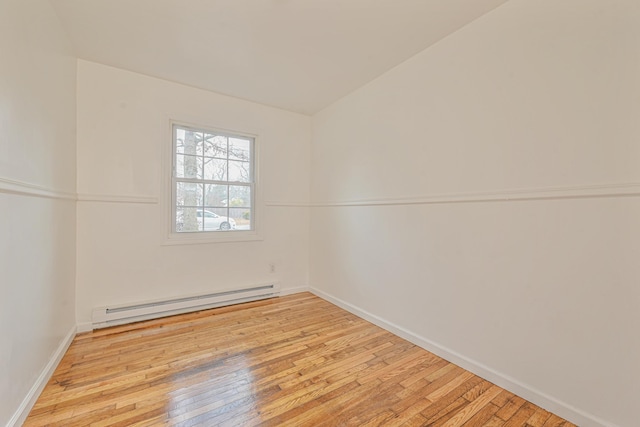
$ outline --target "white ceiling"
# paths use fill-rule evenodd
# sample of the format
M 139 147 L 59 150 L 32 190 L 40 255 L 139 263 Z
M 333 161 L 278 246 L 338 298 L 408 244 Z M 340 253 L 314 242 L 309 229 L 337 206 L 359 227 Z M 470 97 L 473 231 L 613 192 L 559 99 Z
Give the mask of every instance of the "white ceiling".
M 508 0 L 51 0 L 80 58 L 105 64 L 305 114 L 313 114 Z

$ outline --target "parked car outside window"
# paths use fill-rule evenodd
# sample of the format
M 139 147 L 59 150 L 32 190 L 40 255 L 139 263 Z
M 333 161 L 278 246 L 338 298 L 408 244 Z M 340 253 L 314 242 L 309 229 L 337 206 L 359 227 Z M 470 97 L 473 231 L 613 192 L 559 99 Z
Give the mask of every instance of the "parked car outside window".
M 219 230 L 223 231 L 234 230 L 236 229 L 236 223 L 234 219 L 218 215 L 216 213 L 206 210 L 197 210 L 196 215 L 198 226 L 198 231 L 212 231 Z M 176 223 L 176 231 L 183 231 L 184 226 L 184 222 L 182 217 L 179 214 Z M 204 222 L 203 219 L 203 214 L 204 216 Z

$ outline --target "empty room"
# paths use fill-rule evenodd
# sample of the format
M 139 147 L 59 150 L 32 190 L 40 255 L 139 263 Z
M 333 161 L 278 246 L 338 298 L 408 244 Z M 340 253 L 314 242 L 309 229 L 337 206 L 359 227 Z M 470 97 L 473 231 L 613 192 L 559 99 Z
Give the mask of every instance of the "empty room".
M 640 426 L 640 3 L 635 0 L 0 0 L 0 426 L 412 426 L 635 427 Z

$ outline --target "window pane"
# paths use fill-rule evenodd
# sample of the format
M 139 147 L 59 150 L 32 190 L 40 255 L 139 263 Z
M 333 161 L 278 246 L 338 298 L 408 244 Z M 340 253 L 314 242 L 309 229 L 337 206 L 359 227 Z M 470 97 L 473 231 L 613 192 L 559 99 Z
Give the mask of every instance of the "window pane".
M 224 185 L 206 184 L 205 187 L 205 206 L 210 207 L 224 207 L 228 206 L 228 186 Z M 224 214 L 226 215 L 226 211 Z
M 235 222 L 236 226 L 236 230 L 251 230 L 251 209 L 245 208 L 229 208 L 229 217 Z
M 182 155 L 176 155 L 176 161 L 175 168 L 174 172 L 176 177 L 181 178 L 185 177 L 184 176 L 184 156 Z
M 246 161 L 246 162 L 250 161 L 250 157 L 251 141 L 247 139 L 242 139 L 229 137 L 229 158 L 239 160 Z
M 226 181 L 227 179 L 227 161 L 225 160 L 209 158 L 204 158 L 204 176 L 203 176 L 205 180 Z
M 202 168 L 198 166 L 202 161 L 201 157 L 183 155 L 177 154 L 176 157 L 176 165 L 175 169 L 176 177 L 181 178 L 199 178 L 199 170 Z
M 231 161 L 230 159 L 228 167 L 228 181 L 235 182 L 250 182 L 251 177 L 251 173 L 250 162 Z
M 189 155 L 197 155 L 197 139 L 196 137 L 197 133 L 193 131 L 189 130 L 184 130 L 184 140 L 183 145 L 184 147 L 182 153 Z
M 176 232 L 194 232 L 202 230 L 202 219 L 198 218 L 197 214 L 199 210 L 198 208 L 178 208 L 176 211 L 175 226 Z
M 205 134 L 204 155 L 209 157 L 226 158 L 227 156 L 227 137 L 211 134 Z
M 196 154 L 199 156 L 204 156 L 203 152 L 204 150 L 203 146 L 204 142 L 203 137 L 204 139 L 204 134 L 201 132 L 194 132 L 195 145 L 196 149 Z
M 185 133 L 184 129 L 178 128 L 176 128 L 176 137 L 175 135 L 176 140 L 175 143 L 176 153 L 184 153 L 184 147 Z
M 203 184 L 192 183 L 178 182 L 176 188 L 176 206 L 182 206 L 195 207 L 203 205 Z
M 227 217 L 228 213 L 228 209 L 225 207 L 208 207 L 207 210 L 216 214 L 222 217 Z
M 229 207 L 251 207 L 251 187 L 247 186 L 239 186 L 229 186 Z

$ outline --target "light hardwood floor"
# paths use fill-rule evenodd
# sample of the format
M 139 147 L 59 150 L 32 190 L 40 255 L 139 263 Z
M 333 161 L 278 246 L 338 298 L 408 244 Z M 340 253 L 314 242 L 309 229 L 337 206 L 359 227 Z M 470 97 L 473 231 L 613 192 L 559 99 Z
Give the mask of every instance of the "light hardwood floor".
M 106 329 L 77 336 L 28 417 L 25 426 L 143 426 L 168 425 L 191 426 L 446 426 L 495 426 L 568 427 L 572 424 L 462 369 L 309 293 L 300 294 Z

